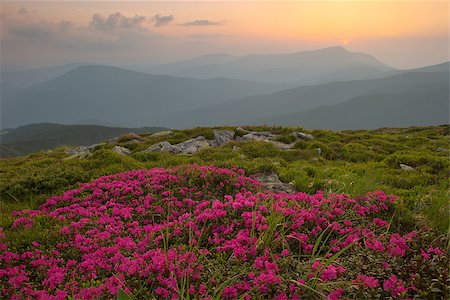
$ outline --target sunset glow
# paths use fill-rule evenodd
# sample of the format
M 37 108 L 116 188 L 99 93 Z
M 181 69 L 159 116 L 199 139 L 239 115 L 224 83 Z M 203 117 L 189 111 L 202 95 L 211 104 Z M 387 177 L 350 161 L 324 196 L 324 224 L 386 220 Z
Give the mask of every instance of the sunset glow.
M 22 61 L 28 56 L 29 48 L 24 46 L 32 36 L 26 35 L 52 29 L 63 21 L 70 22 L 69 36 L 73 36 L 72 43 L 88 43 L 92 46 L 100 41 L 110 41 L 111 45 L 104 47 L 112 47 L 121 40 L 132 39 L 135 44 L 128 43 L 128 47 L 133 46 L 138 48 L 136 55 L 141 56 L 145 53 L 148 60 L 170 61 L 213 52 L 227 52 L 235 54 L 299 51 L 337 45 L 349 46 L 351 50 L 371 53 L 399 67 L 407 67 L 427 57 L 428 61 L 422 63 L 434 63 L 448 59 L 448 4 L 443 2 L 357 2 L 336 1 L 332 2 L 136 2 L 98 2 L 94 3 L 78 2 L 11 2 L 2 4 L 2 37 L 4 52 L 2 59 L 7 62 Z M 138 16 L 147 18 L 145 22 L 139 24 L 142 37 L 138 38 L 128 30 L 104 32 L 99 36 L 89 28 L 95 14 L 105 18 L 117 12 L 126 17 Z M 42 46 L 48 50 L 40 52 L 55 53 L 51 56 L 56 59 L 60 56 L 61 46 L 68 47 L 67 51 L 74 51 L 67 41 L 62 44 L 55 40 Z M 156 26 L 150 19 L 155 15 L 171 17 L 163 26 Z M 106 54 L 102 48 L 105 59 L 120 59 L 113 51 Z M 92 54 L 78 52 L 80 59 L 89 60 Z M 396 44 L 395 53 L 386 48 L 387 44 Z M 398 54 L 399 48 L 410 53 L 407 57 Z M 178 50 L 182 39 L 184 51 Z M 44 54 L 43 61 L 50 61 Z M 146 41 L 148 37 L 153 37 L 151 41 Z

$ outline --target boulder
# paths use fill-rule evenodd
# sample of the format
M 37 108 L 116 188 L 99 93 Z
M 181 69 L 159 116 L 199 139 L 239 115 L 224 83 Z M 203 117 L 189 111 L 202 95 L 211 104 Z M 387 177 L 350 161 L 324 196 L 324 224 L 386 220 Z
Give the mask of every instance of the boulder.
M 169 151 L 172 153 L 177 154 L 193 154 L 199 151 L 200 150 L 210 147 L 210 145 L 204 136 L 198 136 L 198 137 L 188 140 L 178 144 L 174 145 L 171 146 Z
M 79 146 L 79 147 L 68 149 L 67 148 L 64 152 L 71 155 L 70 157 L 65 158 L 65 160 L 77 158 L 79 158 L 83 159 L 92 156 L 91 149 L 87 146 Z
M 226 130 L 214 130 L 213 132 L 215 140 L 217 144 L 217 146 L 222 146 L 227 143 L 233 140 L 235 133 L 234 131 Z
M 402 170 L 407 171 L 413 171 L 414 169 L 414 168 L 408 165 L 400 163 L 399 165 Z
M 267 190 L 274 192 L 281 192 L 292 193 L 295 191 L 292 184 L 288 183 L 285 183 L 281 182 L 277 174 L 273 173 L 269 173 L 271 174 L 262 174 L 257 176 L 256 179 L 262 183 Z
M 315 138 L 310 134 L 308 134 L 301 132 L 294 132 L 289 135 L 292 136 L 293 136 L 299 139 L 306 140 L 311 140 Z
M 251 140 L 264 141 L 267 139 L 271 139 L 279 137 L 279 135 L 276 135 L 269 132 L 251 132 L 242 136 L 243 139 L 248 141 Z
M 119 143 L 119 142 L 124 143 L 128 142 L 132 140 L 144 141 L 145 139 L 145 138 L 137 134 L 133 133 L 128 133 L 108 140 L 108 143 L 112 144 Z
M 169 142 L 165 141 L 161 142 L 151 146 L 145 150 L 143 151 L 148 153 L 153 152 L 170 151 L 170 150 L 172 146 Z
M 113 147 L 112 151 L 121 155 L 130 155 L 131 153 L 132 152 L 128 149 L 120 146 L 116 146 L 114 147 Z

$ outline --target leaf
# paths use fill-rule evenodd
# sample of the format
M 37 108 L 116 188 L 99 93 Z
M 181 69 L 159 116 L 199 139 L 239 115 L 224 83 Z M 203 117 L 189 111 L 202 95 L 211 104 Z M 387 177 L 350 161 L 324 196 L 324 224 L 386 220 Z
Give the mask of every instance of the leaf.
M 120 290 L 119 288 L 118 293 L 116 300 L 131 300 L 132 298 L 126 293 L 121 289 Z

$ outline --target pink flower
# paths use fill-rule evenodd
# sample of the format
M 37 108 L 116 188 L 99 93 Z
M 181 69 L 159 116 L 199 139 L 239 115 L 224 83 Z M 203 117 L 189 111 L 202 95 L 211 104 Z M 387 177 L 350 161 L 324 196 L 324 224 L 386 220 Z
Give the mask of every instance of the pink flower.
M 377 279 L 371 276 L 367 276 L 360 274 L 359 274 L 354 282 L 364 284 L 362 285 L 370 288 L 374 288 L 378 287 L 379 283 Z

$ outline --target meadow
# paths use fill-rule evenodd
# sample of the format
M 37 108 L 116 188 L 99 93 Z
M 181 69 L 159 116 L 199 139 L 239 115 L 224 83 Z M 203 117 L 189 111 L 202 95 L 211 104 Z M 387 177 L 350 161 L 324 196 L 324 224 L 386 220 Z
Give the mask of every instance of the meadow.
M 163 152 L 148 153 L 143 150 L 158 142 L 167 141 L 175 144 L 200 135 L 212 140 L 214 127 L 175 131 L 171 136 L 148 137 L 141 143 L 130 144 L 126 134 L 114 144 L 127 147 L 132 153 L 128 156 L 111 152 L 112 144 L 99 145 L 91 157 L 83 159 L 66 159 L 65 147 L 21 157 L 0 160 L 0 212 L 1 242 L 0 289 L 4 295 L 31 295 L 35 298 L 141 298 L 146 297 L 191 299 L 206 298 L 318 298 L 413 298 L 448 299 L 449 125 L 438 126 L 345 131 L 309 130 L 295 127 L 244 126 L 251 131 L 266 131 L 279 135 L 278 141 L 287 144 L 295 142 L 293 149 L 281 150 L 272 144 L 260 141 L 230 142 L 223 146 L 204 149 L 192 155 L 182 155 Z M 268 192 L 253 176 L 276 173 L 282 182 L 291 183 L 296 193 Z M 289 133 L 300 131 L 313 135 L 314 139 L 297 141 Z M 242 134 L 232 126 L 220 129 L 236 130 L 237 135 Z M 411 167 L 405 171 L 400 164 Z

